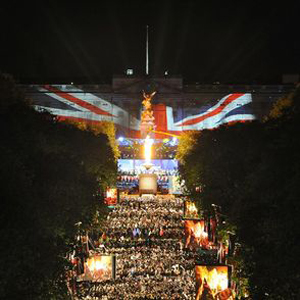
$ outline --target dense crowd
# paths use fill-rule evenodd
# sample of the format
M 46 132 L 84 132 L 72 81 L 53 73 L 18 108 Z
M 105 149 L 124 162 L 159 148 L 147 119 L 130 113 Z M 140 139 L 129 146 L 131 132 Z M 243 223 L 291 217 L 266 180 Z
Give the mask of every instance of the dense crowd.
M 145 196 L 141 197 L 128 196 L 121 198 L 120 203 L 116 205 L 107 218 L 103 232 L 96 243 L 97 253 L 108 254 L 116 254 L 116 279 L 91 284 L 86 290 L 89 297 L 102 299 L 195 299 L 195 293 L 194 254 L 184 250 L 182 213 L 183 203 L 181 199 L 169 196 Z

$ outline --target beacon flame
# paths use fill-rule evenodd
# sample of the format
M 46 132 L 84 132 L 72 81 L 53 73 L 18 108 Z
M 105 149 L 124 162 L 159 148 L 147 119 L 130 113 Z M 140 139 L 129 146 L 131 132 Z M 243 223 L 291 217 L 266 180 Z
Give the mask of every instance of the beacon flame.
M 153 140 L 151 139 L 150 138 L 148 134 L 145 140 L 144 146 L 145 162 L 146 165 L 150 165 L 151 163 L 151 155 Z

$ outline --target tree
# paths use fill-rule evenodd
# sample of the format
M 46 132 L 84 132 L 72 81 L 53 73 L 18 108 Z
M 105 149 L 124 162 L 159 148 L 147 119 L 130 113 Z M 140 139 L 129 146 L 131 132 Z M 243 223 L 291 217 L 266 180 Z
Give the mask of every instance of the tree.
M 3 245 L 1 249 L 0 294 L 4 299 L 63 299 L 67 297 L 67 291 L 64 277 L 65 269 L 68 263 L 65 257 L 70 242 L 72 242 L 77 230 L 74 225 L 80 220 L 84 227 L 88 228 L 97 211 L 105 212 L 102 193 L 98 193 L 100 183 L 105 185 L 116 176 L 117 167 L 112 150 L 105 135 L 80 130 L 68 124 L 60 124 L 50 115 L 46 113 L 40 114 L 30 107 L 21 92 L 17 90 L 12 78 L 6 75 L 0 75 L 0 122 L 1 138 L 0 151 L 1 155 L 0 168 L 1 196 L 1 226 L 0 231 Z
M 184 158 L 182 175 L 191 190 L 195 184 L 202 187 L 200 196 L 202 201 L 208 205 L 214 203 L 221 206 L 230 223 L 236 226 L 238 239 L 243 246 L 243 259 L 250 286 L 252 299 L 296 299 L 300 297 L 298 289 L 300 283 L 299 270 L 300 265 L 298 240 L 300 235 L 299 217 L 300 205 L 298 200 L 300 195 L 299 181 L 300 177 L 300 147 L 298 131 L 300 115 L 300 88 L 287 98 L 289 104 L 277 110 L 276 117 L 272 111 L 272 117 L 262 123 L 254 122 L 229 126 L 222 126 L 214 130 L 204 130 L 198 137 L 192 149 Z
M 68 124 L 71 124 L 77 127 L 82 130 L 87 131 L 93 132 L 95 135 L 100 136 L 101 134 L 105 134 L 107 136 L 109 143 L 110 146 L 113 151 L 115 160 L 116 160 L 120 157 L 120 153 L 119 149 L 118 144 L 115 137 L 116 135 L 116 129 L 114 123 L 109 121 L 103 121 L 100 123 L 94 124 L 96 123 L 89 123 L 82 121 L 82 122 L 70 120 L 65 120 L 64 122 Z

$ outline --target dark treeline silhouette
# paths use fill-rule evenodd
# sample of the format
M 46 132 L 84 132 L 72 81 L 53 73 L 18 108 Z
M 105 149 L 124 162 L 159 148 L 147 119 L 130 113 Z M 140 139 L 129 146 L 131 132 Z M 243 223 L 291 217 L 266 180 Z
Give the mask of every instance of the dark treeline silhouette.
M 242 247 L 243 264 L 242 268 L 249 280 L 251 299 L 300 299 L 299 288 L 300 248 L 299 244 L 300 230 L 300 184 L 300 143 L 299 132 L 300 110 L 300 87 L 295 92 L 285 99 L 281 99 L 275 106 L 267 119 L 263 122 L 254 121 L 250 123 L 227 126 L 223 126 L 215 130 L 205 130 L 197 135 L 195 145 L 184 155 L 180 169 L 180 173 L 190 191 L 194 192 L 197 186 L 201 192 L 197 196 L 202 206 L 210 207 L 211 204 L 219 205 L 230 224 L 236 226 L 236 235 Z
M 102 192 L 106 186 L 112 183 L 116 177 L 117 167 L 112 150 L 105 135 L 80 130 L 69 124 L 58 123 L 53 116 L 46 113 L 38 113 L 26 101 L 25 97 L 16 89 L 14 81 L 10 76 L 0 74 L 0 120 L 1 140 L 0 145 L 1 223 L 0 288 L 1 299 L 63 299 L 67 297 L 64 273 L 67 263 L 65 259 L 66 253 L 76 234 L 77 229 L 75 223 L 82 222 L 81 228 L 89 228 L 96 215 L 102 217 L 105 213 Z

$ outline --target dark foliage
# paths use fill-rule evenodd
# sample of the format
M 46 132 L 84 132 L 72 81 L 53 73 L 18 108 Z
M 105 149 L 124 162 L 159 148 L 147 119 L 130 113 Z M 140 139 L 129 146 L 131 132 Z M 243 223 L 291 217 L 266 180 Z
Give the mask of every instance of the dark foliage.
M 192 192 L 196 186 L 201 186 L 201 201 L 206 204 L 214 203 L 221 206 L 224 214 L 228 216 L 229 221 L 237 227 L 237 235 L 245 248 L 244 260 L 250 285 L 252 299 L 299 299 L 300 273 L 300 248 L 299 244 L 300 230 L 300 184 L 300 140 L 298 132 L 300 117 L 300 88 L 291 96 L 292 102 L 291 106 L 285 107 L 278 118 L 271 118 L 263 123 L 255 122 L 222 127 L 216 130 L 204 131 L 198 136 L 197 143 L 184 159 L 184 163 L 181 167 L 181 174 Z
M 1 198 L 1 249 L 0 294 L 1 299 L 63 299 L 68 297 L 64 277 L 64 272 L 67 262 L 64 257 L 76 232 L 75 223 L 81 221 L 84 227 L 88 227 L 97 210 L 104 211 L 99 186 L 105 186 L 116 174 L 116 166 L 112 150 L 105 135 L 98 135 L 85 131 L 81 131 L 70 125 L 57 123 L 53 117 L 48 114 L 37 113 L 26 101 L 24 97 L 15 87 L 13 80 L 8 75 L 0 75 L 0 124 L 1 136 L 0 151 L 1 155 L 0 166 Z

